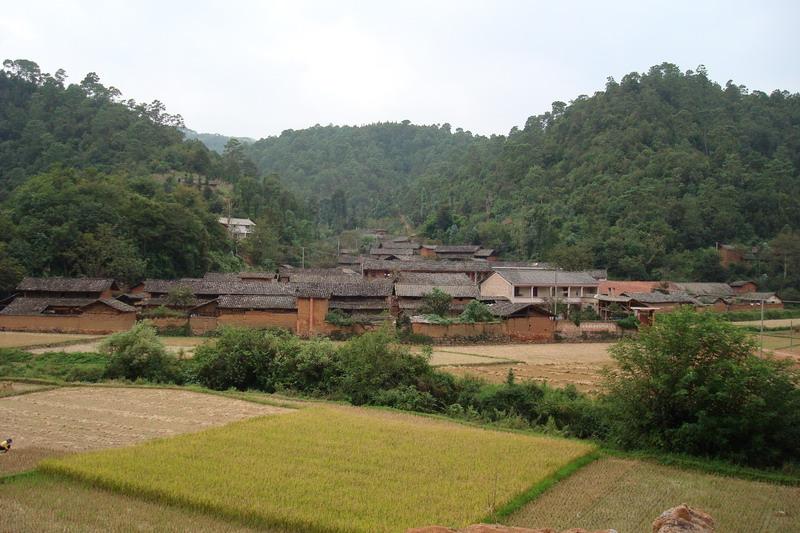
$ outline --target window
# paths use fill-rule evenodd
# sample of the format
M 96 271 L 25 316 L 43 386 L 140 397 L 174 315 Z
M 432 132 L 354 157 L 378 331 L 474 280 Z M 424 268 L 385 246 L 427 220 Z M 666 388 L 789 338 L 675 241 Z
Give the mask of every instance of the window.
M 514 286 L 514 296 L 524 298 L 530 298 L 532 293 L 531 291 L 532 287 L 528 286 Z

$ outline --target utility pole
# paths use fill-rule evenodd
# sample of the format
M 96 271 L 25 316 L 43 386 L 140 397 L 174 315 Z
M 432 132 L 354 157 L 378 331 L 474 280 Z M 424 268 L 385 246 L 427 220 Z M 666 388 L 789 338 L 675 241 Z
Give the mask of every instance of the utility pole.
M 556 265 L 554 268 L 554 311 L 554 315 L 557 319 L 558 291 L 558 268 Z

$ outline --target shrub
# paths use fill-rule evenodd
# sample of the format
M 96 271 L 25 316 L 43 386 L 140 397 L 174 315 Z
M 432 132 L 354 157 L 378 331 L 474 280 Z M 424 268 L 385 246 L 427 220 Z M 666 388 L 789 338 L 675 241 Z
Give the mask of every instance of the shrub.
M 378 391 L 373 399 L 373 403 L 405 410 L 421 412 L 434 412 L 436 409 L 436 400 L 429 392 L 422 392 L 410 385 L 406 385 L 391 389 Z
M 219 328 L 217 342 L 202 345 L 197 348 L 191 366 L 191 379 L 211 389 L 222 390 L 233 388 L 240 390 L 254 389 L 274 393 L 277 384 L 278 364 L 276 360 L 280 351 L 299 351 L 299 341 L 275 331 L 230 327 Z
M 355 322 L 353 318 L 345 313 L 338 309 L 333 309 L 326 314 L 325 320 L 331 324 L 336 326 L 343 327 L 352 326 Z
M 637 338 L 623 340 L 610 350 L 619 370 L 606 376 L 607 393 L 605 400 L 610 413 L 612 440 L 625 447 L 654 448 L 659 450 L 717 457 L 753 465 L 775 465 L 800 458 L 800 388 L 800 377 L 785 364 L 755 357 L 753 342 L 746 333 L 710 314 L 685 309 L 660 316 L 653 326 L 642 329 Z
M 151 309 L 148 309 L 142 312 L 141 315 L 146 318 L 181 318 L 186 317 L 186 313 L 184 312 L 168 308 L 162 305 Z
M 423 303 L 419 310 L 421 314 L 431 314 L 444 317 L 450 312 L 452 297 L 448 294 L 438 288 L 434 288 L 431 292 L 424 294 L 422 298 Z
M 617 324 L 623 329 L 627 330 L 631 330 L 638 329 L 639 325 L 639 322 L 635 316 L 631 315 L 617 321 Z
M 101 344 L 100 351 L 110 357 L 109 363 L 103 375 L 107 378 L 115 379 L 119 378 L 133 380 L 142 379 L 155 382 L 181 382 L 181 373 L 178 361 L 175 357 L 167 352 L 164 346 L 158 338 L 156 329 L 149 322 L 140 322 L 128 331 L 112 335 Z
M 467 305 L 458 320 L 463 323 L 488 322 L 492 322 L 496 320 L 496 318 L 491 312 L 486 304 L 477 300 L 472 300 Z
M 410 353 L 407 349 L 397 344 L 396 339 L 386 326 L 377 331 L 367 333 L 346 343 L 339 348 L 337 355 L 342 369 L 337 388 L 348 400 L 357 405 L 372 403 L 379 391 L 407 385 L 415 386 L 429 376 L 433 371 L 425 357 Z

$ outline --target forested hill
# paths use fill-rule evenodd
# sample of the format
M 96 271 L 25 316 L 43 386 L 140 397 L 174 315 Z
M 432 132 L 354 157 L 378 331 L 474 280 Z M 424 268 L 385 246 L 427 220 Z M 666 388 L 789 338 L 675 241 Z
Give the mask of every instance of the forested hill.
M 131 282 L 148 277 L 198 276 L 210 269 L 243 268 L 241 260 L 231 253 L 234 247 L 217 218 L 224 205 L 223 191 L 237 209 L 244 204 L 242 197 L 260 205 L 232 214 L 252 217 L 268 211 L 276 215 L 263 227 L 276 242 L 274 248 L 293 240 L 302 228 L 303 212 L 294 199 L 275 182 L 256 179 L 251 163 L 236 149 L 222 157 L 210 151 L 199 141 L 183 141 L 181 116 L 168 114 L 160 102 L 145 104 L 123 99 L 119 90 L 103 86 L 93 72 L 78 83 L 68 84 L 61 69 L 53 75 L 42 72 L 37 64 L 29 60 L 6 61 L 0 71 L 0 292 L 13 288 L 22 275 L 70 275 L 107 276 Z M 289 237 L 273 228 L 291 227 Z M 223 183 L 217 188 L 208 187 L 210 180 Z M 288 211 L 292 224 L 283 222 Z
M 233 137 L 215 133 L 201 133 L 188 128 L 181 128 L 181 131 L 186 139 L 191 140 L 199 140 L 209 149 L 219 154 L 222 154 L 227 144 L 231 139 L 235 139 L 243 144 L 251 144 L 256 140 L 248 137 Z
M 666 277 L 705 279 L 723 277 L 712 249 L 716 242 L 762 244 L 786 229 L 800 230 L 800 96 L 778 91 L 767 94 L 730 83 L 723 86 L 710 80 L 704 68 L 685 72 L 667 62 L 644 73 L 630 73 L 617 82 L 609 77 L 605 90 L 564 103 L 556 101 L 549 112 L 529 118 L 522 129 L 514 129 L 506 136 L 480 137 L 443 127 L 392 123 L 355 127 L 315 127 L 261 140 L 246 149 L 261 172 L 274 172 L 292 189 L 319 203 L 319 219 L 337 229 L 385 217 L 402 215 L 430 238 L 453 243 L 469 242 L 497 248 L 508 256 L 554 260 L 567 267 L 606 266 L 616 276 L 637 278 Z
M 399 123 L 378 123 L 360 127 L 342 126 L 316 126 L 308 129 L 284 131 L 280 136 L 262 139 L 247 147 L 246 151 L 262 173 L 275 174 L 293 191 L 318 202 L 321 221 L 337 229 L 363 222 L 368 217 L 378 218 L 399 214 L 398 193 L 415 178 L 426 173 L 435 173 L 465 158 L 468 148 L 481 139 L 459 129 L 452 133 L 449 125 L 417 126 L 405 121 Z
M 663 64 L 645 74 L 629 73 L 619 82 L 609 79 L 605 90 L 590 97 L 580 96 L 569 105 L 557 101 L 550 112 L 529 119 L 522 130 L 513 130 L 504 141 L 490 140 L 446 173 L 430 173 L 413 182 L 402 208 L 413 216 L 421 198 L 433 199 L 441 210 L 414 220 L 425 225 L 428 235 L 458 242 L 475 242 L 502 247 L 520 256 L 550 259 L 574 267 L 594 265 L 608 267 L 614 275 L 636 278 L 665 277 L 715 277 L 716 256 L 708 250 L 717 242 L 764 243 L 786 229 L 800 230 L 800 95 L 777 91 L 768 95 L 729 83 L 724 88 L 710 80 L 704 70 L 681 72 L 675 65 Z

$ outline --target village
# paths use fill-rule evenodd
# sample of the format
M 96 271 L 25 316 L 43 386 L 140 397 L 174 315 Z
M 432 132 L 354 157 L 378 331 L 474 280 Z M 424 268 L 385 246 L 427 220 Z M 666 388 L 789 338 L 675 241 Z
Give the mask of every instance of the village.
M 139 320 L 150 319 L 160 330 L 179 330 L 189 335 L 203 335 L 225 325 L 259 328 L 282 328 L 302 337 L 352 335 L 375 329 L 388 322 L 395 323 L 401 317 L 408 320 L 411 332 L 432 339 L 492 340 L 499 342 L 539 342 L 620 336 L 628 324 L 652 324 L 659 315 L 686 305 L 700 311 L 723 312 L 784 308 L 782 301 L 772 292 L 759 292 L 756 283 L 748 280 L 726 283 L 609 280 L 605 270 L 566 271 L 544 263 L 502 261 L 493 250 L 476 245 L 437 245 L 415 242 L 409 237 L 387 235 L 384 230 L 373 230 L 375 241 L 368 254 L 360 255 L 354 250 L 340 250 L 337 268 L 306 268 L 284 265 L 274 272 L 207 273 L 203 278 L 148 279 L 129 288 L 112 279 L 74 278 L 25 278 L 16 288 L 15 293 L 0 303 L 0 330 L 15 331 L 104 334 L 128 330 Z M 432 317 L 424 309 L 425 296 L 439 290 L 450 298 L 444 317 Z M 486 306 L 493 319 L 480 321 L 456 320 L 474 300 Z M 247 219 L 220 219 L 237 239 L 245 239 L 253 223 Z

